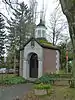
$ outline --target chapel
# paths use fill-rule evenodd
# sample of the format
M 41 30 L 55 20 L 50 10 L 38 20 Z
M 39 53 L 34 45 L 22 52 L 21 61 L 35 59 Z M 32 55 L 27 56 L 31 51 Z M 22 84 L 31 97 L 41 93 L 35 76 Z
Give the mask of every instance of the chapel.
M 40 23 L 36 26 L 35 31 L 35 37 L 30 38 L 20 51 L 20 68 L 19 73 L 20 71 L 20 76 L 22 76 L 26 79 L 33 78 L 39 78 L 46 73 L 57 73 L 59 72 L 60 64 L 60 53 L 59 49 L 55 46 L 52 45 L 52 43 L 48 42 L 46 38 L 46 33 L 47 29 L 45 25 L 42 20 L 43 19 L 40 19 Z

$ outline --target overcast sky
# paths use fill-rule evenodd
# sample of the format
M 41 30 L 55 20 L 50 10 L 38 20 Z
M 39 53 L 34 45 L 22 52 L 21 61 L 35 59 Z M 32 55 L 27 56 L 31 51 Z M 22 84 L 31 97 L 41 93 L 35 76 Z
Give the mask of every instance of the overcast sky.
M 45 15 L 45 19 L 47 23 L 50 17 L 50 14 L 52 14 L 58 3 L 56 1 L 58 0 L 41 0 L 37 0 L 38 4 L 37 7 L 37 11 L 40 12 L 42 8 L 42 5 L 43 1 L 44 1 L 44 10 L 46 10 Z M 7 16 L 8 14 L 6 10 L 6 6 L 5 5 L 2 1 L 3 0 L 0 0 L 0 11 Z M 18 0 L 20 3 L 24 1 L 26 5 L 27 4 L 29 3 L 29 0 Z M 15 2 L 15 0 L 11 0 L 11 1 Z M 64 20 L 67 20 L 65 18 L 64 16 Z M 37 24 L 39 22 L 37 19 Z M 9 16 L 8 17 L 9 19 Z
M 48 17 L 45 19 L 48 19 L 50 15 L 53 11 L 56 6 L 56 0 L 44 0 L 44 10 L 46 10 L 45 16 Z M 8 15 L 5 9 L 6 9 L 5 3 L 4 5 L 2 2 L 2 0 L 0 0 L 0 11 L 4 13 L 2 14 L 4 14 Z M 40 12 L 42 8 L 42 4 L 43 0 L 37 0 L 38 3 L 37 8 L 38 12 Z M 24 1 L 26 5 L 27 3 L 28 5 L 29 0 L 17 0 L 20 2 Z M 16 0 L 10 0 L 14 2 Z

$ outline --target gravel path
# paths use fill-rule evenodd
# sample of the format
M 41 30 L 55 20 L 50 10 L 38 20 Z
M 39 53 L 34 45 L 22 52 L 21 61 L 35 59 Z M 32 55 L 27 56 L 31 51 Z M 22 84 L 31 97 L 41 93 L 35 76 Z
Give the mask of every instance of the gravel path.
M 7 87 L 0 87 L 0 100 L 16 100 L 14 98 L 17 96 L 21 97 L 25 95 L 24 94 L 28 92 L 30 90 L 31 90 L 33 85 L 31 84 L 20 84 L 16 85 Z

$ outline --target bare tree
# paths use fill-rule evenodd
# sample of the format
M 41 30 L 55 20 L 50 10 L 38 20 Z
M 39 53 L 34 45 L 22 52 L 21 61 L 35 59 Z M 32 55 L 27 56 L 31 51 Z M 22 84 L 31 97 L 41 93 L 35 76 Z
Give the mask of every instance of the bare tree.
M 49 30 L 49 34 L 51 38 L 51 40 L 54 46 L 55 45 L 56 45 L 58 41 L 63 41 L 64 39 L 67 35 L 67 33 L 65 34 L 64 35 L 63 30 L 65 32 L 66 29 L 67 31 L 68 23 L 67 25 L 67 20 L 64 20 L 63 17 L 63 13 L 61 12 L 60 5 L 57 9 L 56 7 L 53 12 L 50 16 L 48 28 Z
M 36 20 L 37 7 L 38 2 L 35 0 L 29 0 L 29 5 L 31 12 L 33 16 L 33 21 L 35 24 Z
M 1 1 L 5 4 L 5 8 L 9 16 L 13 11 L 16 11 L 16 9 L 18 6 L 19 5 L 20 5 L 18 1 L 19 0 L 3 0 Z

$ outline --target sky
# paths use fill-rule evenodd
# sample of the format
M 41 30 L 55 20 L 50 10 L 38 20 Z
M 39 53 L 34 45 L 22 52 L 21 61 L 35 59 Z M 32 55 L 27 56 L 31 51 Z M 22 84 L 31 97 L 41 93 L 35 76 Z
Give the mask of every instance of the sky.
M 44 0 L 44 10 L 48 10 L 46 12 L 46 16 L 50 16 L 49 15 L 54 9 L 56 5 L 56 0 Z M 5 3 L 4 5 L 2 2 L 2 0 L 0 0 L 0 11 L 7 15 L 8 15 L 5 9 L 6 9 Z M 43 0 L 37 0 L 38 4 L 37 5 L 37 9 L 39 13 L 42 8 L 42 4 Z M 24 1 L 26 5 L 27 4 L 29 3 L 29 0 L 17 0 L 20 2 Z M 11 0 L 14 2 L 16 0 Z

